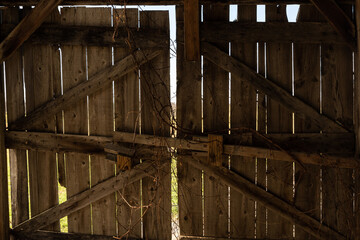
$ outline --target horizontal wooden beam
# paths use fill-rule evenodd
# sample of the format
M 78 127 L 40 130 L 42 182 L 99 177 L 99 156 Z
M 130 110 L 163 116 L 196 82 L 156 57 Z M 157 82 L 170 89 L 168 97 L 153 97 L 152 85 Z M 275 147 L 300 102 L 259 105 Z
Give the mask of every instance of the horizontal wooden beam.
M 0 44 L 0 62 L 2 62 L 8 58 L 19 48 L 44 21 L 52 12 L 63 0 L 41 0 L 36 3 L 36 7 L 24 18 L 22 20 Z
M 204 23 L 206 22 L 200 24 L 200 35 L 202 41 L 215 42 L 277 42 L 314 43 L 322 43 L 345 44 L 347 43 L 332 27 L 329 23 L 306 22 L 289 23 L 275 22 L 258 22 L 252 23 L 230 22 L 223 23 L 221 22 Z
M 94 186 L 90 189 L 84 191 L 70 198 L 65 202 L 49 209 L 14 227 L 13 231 L 33 232 L 51 224 L 64 217 L 81 209 L 94 202 L 131 184 L 145 177 L 154 175 L 165 163 L 158 165 L 150 161 L 145 161 L 128 171 L 122 172 L 118 175 L 110 178 Z
M 163 51 L 159 50 L 155 51 L 145 50 L 138 50 L 119 61 L 112 66 L 109 67 L 102 70 L 96 74 L 87 81 L 81 83 L 75 87 L 67 91 L 61 96 L 48 102 L 29 113 L 26 117 L 22 117 L 10 124 L 9 129 L 18 130 L 25 130 L 30 128 L 37 124 L 41 124 L 42 120 L 47 120 L 62 110 L 66 109 L 87 96 L 107 87 L 111 87 L 111 82 L 138 68 L 142 64 L 143 64 L 159 55 Z
M 183 0 L 131 0 L 127 1 L 119 0 L 104 1 L 100 0 L 64 0 L 62 5 L 107 5 L 111 4 L 116 5 L 122 5 L 126 4 L 127 5 L 179 5 L 183 4 Z M 200 4 L 212 4 L 216 3 L 231 4 L 243 4 L 247 5 L 250 4 L 310 4 L 309 0 L 200 0 Z M 0 5 L 9 6 L 31 6 L 37 4 L 40 0 L 4 0 L 0 1 Z M 344 4 L 354 4 L 354 0 L 337 0 Z
M 43 24 L 27 41 L 27 43 L 38 44 L 54 44 L 67 45 L 112 46 L 129 48 L 128 42 L 131 44 L 132 49 L 141 48 L 141 49 L 154 48 L 168 48 L 169 44 L 169 34 L 157 29 L 128 28 L 120 27 L 116 28 L 112 27 L 84 26 L 45 25 L 44 25 Z M 4 24 L 0 26 L 2 31 L 1 35 L 5 36 L 13 29 L 14 25 L 12 24 Z M 129 40 L 129 33 L 133 36 Z M 136 41 L 132 41 L 134 38 Z
M 247 197 L 255 201 L 294 224 L 313 236 L 319 239 L 330 239 L 345 240 L 346 238 L 334 230 L 319 222 L 280 198 L 243 177 L 225 167 L 212 166 L 201 161 L 201 160 L 189 158 L 180 158 L 189 164 L 194 167 L 204 171 L 208 175 L 212 176 L 219 180 L 227 186 L 229 186 L 235 191 L 237 191 L 243 194 Z
M 72 233 L 55 232 L 47 231 L 24 232 L 21 232 L 11 231 L 11 233 L 15 238 L 17 240 L 42 240 L 46 239 L 47 240 L 113 240 L 116 239 L 112 236 L 94 235 L 90 234 Z M 128 237 L 125 239 L 132 240 L 140 240 L 140 239 Z
M 350 47 L 355 51 L 356 47 L 355 26 L 353 22 L 340 7 L 335 0 L 310 0 L 328 21 L 333 27 L 343 38 Z
M 291 112 L 293 112 L 300 118 L 307 120 L 309 120 L 318 126 L 323 130 L 328 130 L 332 132 L 348 132 L 349 130 L 345 129 L 340 123 L 324 115 L 319 113 L 319 111 L 295 96 L 272 81 L 259 74 L 253 69 L 233 57 L 229 56 L 226 52 L 222 51 L 210 43 L 202 43 L 202 50 L 204 57 L 220 67 L 226 71 L 230 72 L 252 85 L 257 89 L 272 99 L 278 102 L 285 107 Z

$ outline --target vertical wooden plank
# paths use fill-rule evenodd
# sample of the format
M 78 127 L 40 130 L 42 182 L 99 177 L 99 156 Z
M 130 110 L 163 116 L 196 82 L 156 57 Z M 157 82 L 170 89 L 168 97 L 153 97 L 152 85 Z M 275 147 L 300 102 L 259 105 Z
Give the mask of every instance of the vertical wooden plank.
M 80 46 L 61 46 L 62 54 L 63 88 L 64 93 L 70 89 L 85 81 L 86 81 L 86 47 Z M 90 186 L 89 163 L 89 157 L 87 154 L 67 153 L 65 155 L 67 197 L 71 197 L 82 191 L 87 190 Z M 83 99 L 69 109 L 64 111 L 64 133 L 73 134 L 79 134 L 88 135 L 87 109 L 87 99 Z M 68 216 L 68 232 L 85 233 L 91 233 L 91 214 L 90 205 Z M 86 8 L 62 8 L 61 15 L 61 25 L 85 25 Z
M 312 106 L 320 112 L 320 45 L 316 44 L 294 44 L 294 88 L 295 95 L 303 100 Z M 305 212 L 309 215 L 316 219 L 320 219 L 320 167 L 312 165 L 305 165 L 306 170 L 305 172 L 296 165 L 295 194 L 295 199 L 294 199 L 296 207 Z M 297 18 L 297 22 L 306 22 L 317 21 L 321 20 L 319 11 L 313 6 L 301 5 L 299 11 Z M 295 117 L 295 133 L 301 133 L 305 132 L 312 133 L 320 132 L 321 129 L 310 122 Z M 314 237 L 304 231 L 296 225 L 295 232 L 296 239 L 315 239 Z
M 199 0 L 184 0 L 184 31 L 185 59 L 187 61 L 200 61 L 200 32 L 199 27 L 200 23 Z
M 170 88 L 170 73 L 169 68 L 170 66 L 169 51 L 166 52 L 141 67 L 140 72 L 141 78 L 140 82 L 141 86 L 141 113 L 142 133 L 149 134 L 153 134 L 163 136 L 169 136 Z M 146 213 L 143 218 L 144 236 L 145 239 L 171 239 L 171 185 L 170 160 L 161 159 L 161 151 L 155 156 L 150 157 L 155 161 L 170 161 L 163 169 L 159 169 L 157 175 L 158 181 L 151 178 L 144 178 L 142 181 L 142 196 L 144 205 L 150 205 Z M 141 28 L 157 28 L 169 32 L 169 16 L 167 11 L 144 11 L 140 13 L 140 20 Z
M 265 95 L 258 91 L 257 102 L 257 131 L 261 134 L 265 134 L 267 129 L 266 130 L 267 114 L 267 100 Z M 256 238 L 266 238 L 267 234 L 267 209 L 263 206 L 256 202 Z M 267 190 L 266 171 L 267 159 L 256 158 L 256 184 Z M 265 58 L 265 43 L 259 41 L 258 46 L 258 70 L 261 75 L 265 76 L 265 63 L 266 65 Z
M 115 81 L 115 127 L 116 131 L 134 132 L 139 133 L 139 77 L 138 70 L 135 71 Z M 121 194 L 117 194 L 117 209 L 118 235 L 121 236 L 125 235 L 130 237 L 141 238 L 141 216 L 140 185 L 140 181 L 138 181 L 121 190 Z M 119 9 L 114 11 L 114 26 L 138 27 L 138 9 Z M 129 40 L 131 44 L 128 48 L 114 48 L 114 60 L 118 61 L 129 54 L 134 46 L 135 43 L 132 40 L 130 31 Z M 126 202 L 126 201 L 133 206 L 138 208 L 131 208 Z
M 182 28 L 184 19 L 183 6 L 176 6 L 177 28 L 177 113 L 177 124 L 179 128 L 178 133 L 178 137 L 186 137 L 187 133 L 200 134 L 201 130 L 201 74 L 200 61 L 189 62 L 184 60 L 184 29 Z M 181 157 L 179 155 L 177 167 L 179 206 L 179 215 L 180 235 L 202 236 L 203 232 L 202 197 L 202 174 L 201 170 L 196 169 L 181 161 Z
M 0 235 L 1 239 L 6 240 L 10 240 L 9 229 L 10 229 L 9 224 L 9 209 L 8 200 L 9 202 L 8 195 L 8 182 L 7 161 L 7 157 L 5 145 L 5 133 L 6 129 L 5 118 L 5 94 L 3 72 L 3 68 L 4 67 L 0 66 L 1 69 L 0 74 L 0 115 L 0 133 L 1 131 L 0 138 Z
M 353 117 L 353 75 L 352 52 L 350 48 L 346 46 L 342 46 L 326 44 L 322 45 L 322 67 L 321 71 L 322 77 L 322 85 L 323 113 L 342 123 L 348 128 L 352 129 Z M 324 168 L 322 172 L 323 206 L 322 220 L 326 224 L 346 236 L 350 238 L 354 219 L 352 213 L 353 181 L 352 176 L 353 170 L 346 169 Z M 344 9 L 351 17 L 351 5 Z
M 292 47 L 290 43 L 267 43 L 267 60 L 266 64 L 267 68 L 267 77 L 286 89 L 291 93 L 292 85 Z M 268 186 L 268 190 L 285 200 L 285 201 L 292 202 L 293 196 L 292 182 L 293 174 L 293 163 L 283 163 L 279 161 L 272 160 L 268 160 L 267 170 Z M 269 99 L 268 103 L 268 120 L 267 125 L 268 133 L 274 133 L 278 132 L 285 133 L 292 133 L 292 113 L 288 111 L 278 103 Z M 293 236 L 293 229 L 292 224 L 282 218 L 278 215 L 268 211 L 268 238 L 289 238 Z M 266 22 L 287 22 L 286 9 L 286 5 L 266 5 Z
M 357 50 L 355 56 L 355 71 L 354 94 L 354 131 L 356 138 L 356 143 L 355 147 L 356 151 L 355 153 L 355 157 L 360 157 L 360 81 L 360 55 L 359 51 L 360 41 L 360 0 L 356 0 L 355 3 L 356 30 L 357 42 Z M 356 240 L 360 240 L 360 172 L 359 168 L 354 170 L 355 184 L 355 192 L 354 190 L 355 196 L 355 207 L 354 212 L 355 220 L 355 224 L 352 238 Z
M 113 101 L 112 86 L 110 83 L 106 88 L 94 94 L 89 96 L 89 125 L 90 135 L 94 135 L 111 136 L 113 129 Z M 93 233 L 103 235 L 112 235 L 116 234 L 116 222 L 115 218 L 116 214 L 115 205 L 115 194 L 110 194 L 110 195 L 92 204 Z M 99 71 L 111 65 L 112 61 L 112 49 L 109 47 L 100 47 L 90 46 L 87 48 L 88 64 L 88 76 L 90 78 Z M 109 178 L 115 174 L 115 166 L 111 161 L 106 161 L 104 157 L 95 156 L 91 156 L 91 185 L 93 186 L 105 179 Z M 88 8 L 86 15 L 86 23 L 91 26 L 111 26 L 111 8 Z
M 240 130 L 249 131 L 248 129 L 256 130 L 256 90 L 248 83 L 239 77 L 231 75 L 231 128 L 236 130 L 238 128 Z M 230 220 L 231 237 L 236 238 L 253 238 L 255 235 L 255 202 L 247 198 L 243 195 L 230 189 Z M 234 42 L 231 45 L 231 55 L 245 63 L 249 66 L 255 69 L 257 68 L 256 43 L 246 43 L 242 44 Z M 231 157 L 231 169 L 240 173 L 248 179 L 255 183 L 255 158 Z M 256 6 L 238 5 L 238 21 L 243 23 L 256 22 Z
M 44 45 L 26 45 L 24 48 L 24 70 L 27 100 L 26 103 L 28 112 L 32 111 L 39 106 L 45 103 L 56 96 L 56 86 L 61 82 L 60 65 L 59 61 L 60 59 L 59 51 L 56 46 Z M 29 159 L 30 192 L 31 210 L 32 215 L 35 215 L 57 204 L 58 204 L 58 189 L 56 159 L 56 154 L 52 152 L 33 151 L 29 151 L 28 155 Z M 43 122 L 40 125 L 28 130 L 36 131 L 55 132 L 55 115 L 53 118 Z M 58 23 L 61 18 L 57 9 L 48 17 L 47 22 Z M 59 231 L 60 227 L 59 222 L 58 221 L 45 229 L 49 230 Z
M 204 132 L 214 132 L 228 129 L 229 125 L 229 77 L 228 73 L 210 62 L 204 59 L 203 74 L 203 86 L 204 100 L 203 104 Z M 205 236 L 228 237 L 228 231 L 228 188 L 222 185 L 217 181 L 205 173 L 204 174 L 204 232 Z M 229 17 L 229 5 L 214 5 L 204 5 L 204 22 L 219 21 L 228 21 Z M 219 46 L 223 51 L 228 51 L 228 44 L 223 44 Z M 224 156 L 224 164 L 228 166 L 228 158 Z
M 9 152 L 11 184 L 12 225 L 15 226 L 29 218 L 28 186 L 27 163 L 26 150 L 10 149 Z M 22 70 L 22 50 L 19 49 L 6 61 L 5 66 L 6 75 L 7 107 L 7 112 L 8 122 L 11 122 L 25 115 L 24 96 L 24 90 Z M 10 8 L 3 11 L 2 19 L 2 23 L 17 24 L 20 20 L 19 8 Z

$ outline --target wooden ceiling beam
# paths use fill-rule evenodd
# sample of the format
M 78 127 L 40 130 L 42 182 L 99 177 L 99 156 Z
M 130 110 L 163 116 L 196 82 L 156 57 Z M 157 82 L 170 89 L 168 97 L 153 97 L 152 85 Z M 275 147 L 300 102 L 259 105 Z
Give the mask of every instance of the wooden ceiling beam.
M 324 130 L 329 130 L 333 132 L 347 132 L 350 130 L 347 129 L 338 122 L 323 114 L 320 114 L 319 111 L 314 108 L 300 99 L 294 96 L 289 92 L 278 85 L 274 82 L 257 73 L 256 71 L 240 61 L 228 55 L 228 53 L 222 51 L 210 43 L 202 43 L 202 52 L 205 58 L 227 71 L 239 77 L 250 84 L 263 93 L 267 95 L 272 99 L 278 102 L 288 109 L 290 112 L 294 112 L 296 116 L 305 120 L 312 122 Z
M 353 22 L 340 7 L 334 0 L 310 0 L 334 28 L 344 39 L 350 47 L 354 50 L 356 49 L 356 45 L 355 26 Z
M 325 239 L 323 240 L 332 239 L 345 240 L 346 238 L 334 230 L 314 219 L 303 212 L 297 209 L 291 204 L 288 203 L 277 196 L 269 192 L 238 174 L 225 167 L 214 166 L 206 163 L 199 159 L 190 158 L 181 158 L 181 160 L 185 161 L 192 166 L 200 170 L 203 170 L 208 176 L 212 176 L 221 181 L 221 182 L 244 195 L 250 199 L 257 202 L 277 214 L 278 214 L 318 239 Z
M 60 219 L 85 207 L 90 204 L 135 182 L 141 179 L 155 174 L 158 170 L 157 168 L 161 169 L 167 163 L 163 163 L 159 165 L 150 161 L 146 161 L 127 171 L 121 172 L 116 176 L 110 178 L 94 186 L 90 189 L 84 191 L 70 198 L 65 202 L 49 209 L 14 227 L 13 230 L 17 232 L 18 231 L 29 232 L 38 230 L 55 222 Z
M 25 115 L 9 125 L 9 129 L 22 130 L 29 129 L 37 124 L 41 124 L 42 120 L 47 120 L 57 113 L 71 106 L 87 96 L 92 94 L 106 87 L 110 87 L 113 80 L 115 80 L 133 71 L 143 64 L 158 56 L 163 51 L 159 50 L 154 51 L 152 50 L 138 50 L 119 61 L 113 65 L 100 71 L 89 79 L 90 80 L 81 83 L 75 87 L 65 92 L 63 95 L 48 102 L 31 112 L 26 117 Z
M 22 20 L 5 39 L 1 42 L 0 47 L 0 62 L 2 62 L 12 55 L 31 35 L 33 33 L 37 30 L 44 21 L 52 12 L 63 0 L 42 0 L 37 3 L 35 8 L 26 16 Z

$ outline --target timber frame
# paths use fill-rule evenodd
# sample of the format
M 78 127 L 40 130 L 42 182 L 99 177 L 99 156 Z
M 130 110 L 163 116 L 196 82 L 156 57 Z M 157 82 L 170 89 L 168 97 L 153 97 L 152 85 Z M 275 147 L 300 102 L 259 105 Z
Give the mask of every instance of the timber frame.
M 100 235 L 55 233 L 51 231 L 42 231 L 43 228 L 112 194 L 142 179 L 159 173 L 172 157 L 178 157 L 179 161 L 207 174 L 228 187 L 278 214 L 283 218 L 317 239 L 346 239 L 350 237 L 304 212 L 278 194 L 269 191 L 226 165 L 223 160 L 235 156 L 250 160 L 290 163 L 305 172 L 312 167 L 353 170 L 354 176 L 360 175 L 360 74 L 360 56 L 358 52 L 360 44 L 360 0 L 286 0 L 282 1 L 254 0 L 138 0 L 128 1 L 126 5 L 178 5 L 184 8 L 183 21 L 177 26 L 184 30 L 184 61 L 187 67 L 197 64 L 203 55 L 205 60 L 217 66 L 222 71 L 231 72 L 232 76 L 243 79 L 249 86 L 266 95 L 300 119 L 321 129 L 322 133 L 273 133 L 265 134 L 250 130 L 234 131 L 230 134 L 218 132 L 207 134 L 189 133 L 185 127 L 178 125 L 179 137 L 171 137 L 166 134 L 139 134 L 135 131 L 116 130 L 111 134 L 75 134 L 47 132 L 28 129 L 46 128 L 50 118 L 108 87 L 116 80 L 126 81 L 126 75 L 147 67 L 156 59 L 167 54 L 169 43 L 169 33 L 161 28 L 157 29 L 118 26 L 120 35 L 113 37 L 113 27 L 84 27 L 72 25 L 42 24 L 58 5 L 106 5 L 105 1 L 78 0 L 20 0 L 0 1 L 1 6 L 36 6 L 17 24 L 2 24 L 0 54 L 1 62 L 10 59 L 23 44 L 40 44 L 59 45 L 127 47 L 127 31 L 135 31 L 133 38 L 138 40 L 137 48 L 123 56 L 112 65 L 97 71 L 87 80 L 38 106 L 26 115 L 5 123 L 5 88 L 3 78 L 0 87 L 0 239 L 9 240 L 12 234 L 18 239 L 70 239 L 111 240 L 110 236 Z M 275 79 L 268 77 L 238 57 L 228 55 L 228 49 L 219 46 L 237 39 L 242 43 L 255 42 L 313 44 L 333 44 L 346 47 L 355 53 L 354 112 L 354 123 L 342 122 L 328 114 L 322 113 L 310 103 L 293 94 Z M 115 176 L 103 179 L 88 189 L 73 195 L 67 201 L 35 215 L 10 229 L 9 217 L 6 149 L 35 150 L 56 153 L 74 153 L 100 157 L 105 162 L 129 161 L 129 167 Z M 254 5 L 259 4 L 300 4 L 317 7 L 327 22 L 302 22 L 296 23 L 273 22 L 269 24 L 257 23 L 207 21 L 200 23 L 199 6 L 203 4 L 220 4 Z M 355 5 L 356 25 L 339 5 Z M 355 233 L 356 239 L 360 239 L 360 216 L 356 216 Z M 149 156 L 155 156 L 160 150 L 163 154 L 160 165 Z M 360 208 L 359 196 L 354 196 L 354 208 Z M 122 5 L 125 1 L 111 0 L 112 5 Z M 192 239 L 187 235 L 183 239 Z

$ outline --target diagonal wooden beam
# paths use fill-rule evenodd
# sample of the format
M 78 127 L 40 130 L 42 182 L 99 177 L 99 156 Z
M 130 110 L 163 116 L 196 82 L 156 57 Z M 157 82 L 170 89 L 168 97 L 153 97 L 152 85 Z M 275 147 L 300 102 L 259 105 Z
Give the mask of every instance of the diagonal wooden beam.
M 14 53 L 40 26 L 44 21 L 52 12 L 63 0 L 42 0 L 37 3 L 35 8 L 30 12 L 0 44 L 0 62 L 4 61 Z
M 253 85 L 257 89 L 267 95 L 272 99 L 278 102 L 291 111 L 295 113 L 298 117 L 306 120 L 310 120 L 313 122 L 323 130 L 329 130 L 333 132 L 349 132 L 340 123 L 320 113 L 315 109 L 297 97 L 291 95 L 291 93 L 281 87 L 274 82 L 257 73 L 256 71 L 240 61 L 228 55 L 228 53 L 222 51 L 210 43 L 202 43 L 202 50 L 204 57 L 225 70 L 237 76 Z
M 49 209 L 16 226 L 13 230 L 16 231 L 20 231 L 29 232 L 38 230 L 72 213 L 77 211 L 98 200 L 125 187 L 129 184 L 131 184 L 145 177 L 153 175 L 167 163 L 165 162 L 158 166 L 153 162 L 147 160 L 128 171 L 122 172 L 118 175 L 102 182 L 89 189 L 82 192 L 70 198 L 65 202 Z
M 349 17 L 345 13 L 336 2 L 335 0 L 310 0 L 315 6 L 322 14 L 334 28 L 344 39 L 350 47 L 354 50 L 356 49 L 355 25 Z
M 205 163 L 200 160 L 189 157 L 190 158 L 180 158 L 193 166 L 203 171 L 207 174 L 216 178 L 228 186 L 232 187 L 234 190 L 239 192 L 251 199 L 258 202 L 265 207 L 275 212 L 304 230 L 318 239 L 330 239 L 345 240 L 346 238 L 337 232 L 309 216 L 302 211 L 298 210 L 292 205 L 284 201 L 275 195 L 267 191 L 250 181 L 225 167 L 213 166 Z
M 134 53 L 129 55 L 118 62 L 115 65 L 102 70 L 96 74 L 87 81 L 83 82 L 66 92 L 61 96 L 41 106 L 32 112 L 10 124 L 9 129 L 25 130 L 37 124 L 41 123 L 42 120 L 46 120 L 62 110 L 72 106 L 82 99 L 106 87 L 110 87 L 111 83 L 115 80 L 138 68 L 142 64 L 143 64 L 159 55 L 163 51 L 159 50 L 155 51 L 145 50 L 139 50 Z

